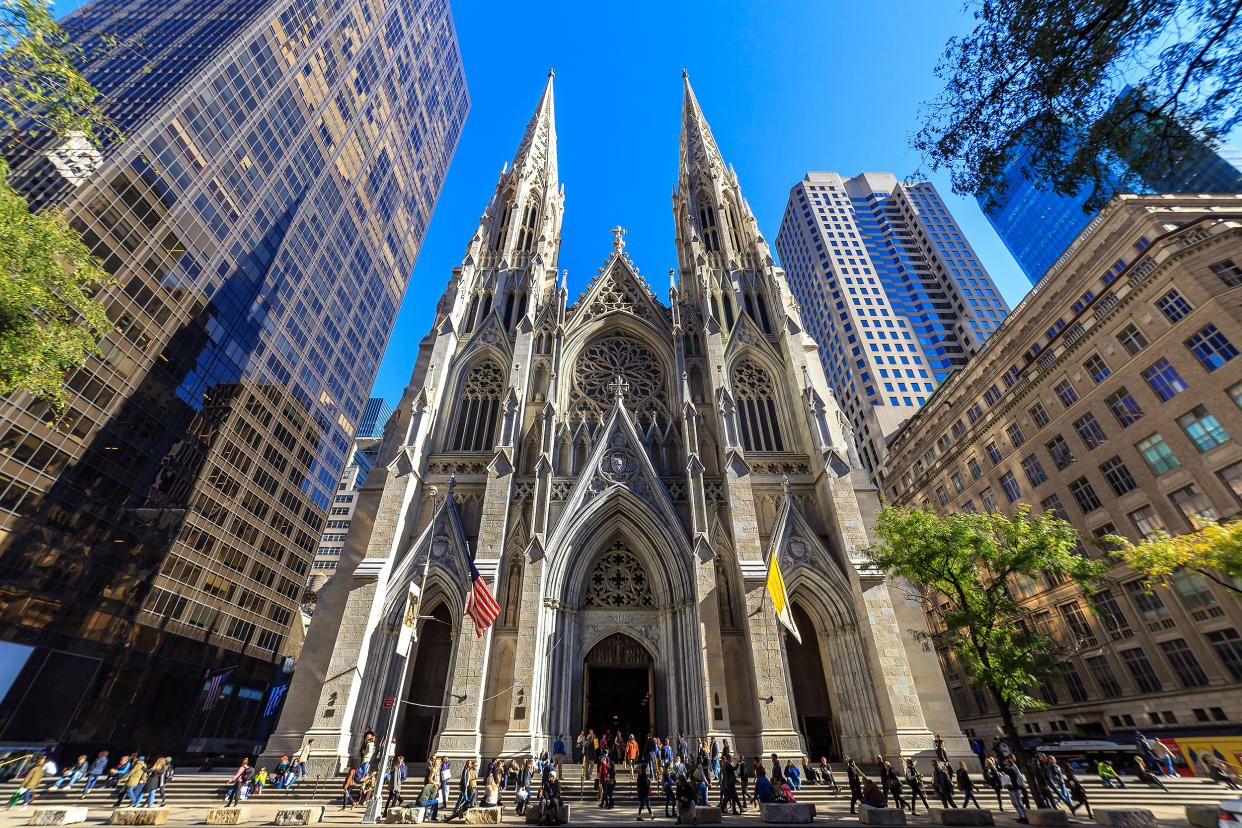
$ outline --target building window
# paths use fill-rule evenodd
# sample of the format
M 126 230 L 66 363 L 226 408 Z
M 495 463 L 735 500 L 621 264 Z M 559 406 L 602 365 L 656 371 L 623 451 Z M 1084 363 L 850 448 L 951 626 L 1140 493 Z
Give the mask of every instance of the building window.
M 1106 436 L 1093 415 L 1089 413 L 1074 422 L 1074 427 L 1088 449 L 1094 449 L 1104 442 Z
M 970 457 L 967 462 L 969 471 L 972 477 L 972 480 L 978 481 L 982 475 L 981 467 L 976 458 L 974 457 Z
M 1092 597 L 1092 601 L 1098 615 L 1112 638 L 1128 638 L 1133 636 L 1129 623 L 1110 589 L 1103 589 L 1098 591 Z
M 1058 495 L 1053 494 L 1041 501 L 1041 506 L 1045 512 L 1049 512 L 1053 513 L 1062 519 L 1068 521 L 1069 517 L 1060 500 Z
M 1062 470 L 1075 462 L 1075 458 L 1063 437 L 1058 435 L 1050 441 L 1046 443 L 1046 448 L 1050 455 L 1057 469 Z
M 1183 686 L 1188 688 L 1206 686 L 1208 680 L 1195 656 L 1184 639 L 1174 639 L 1169 641 L 1160 642 L 1160 647 Z
M 1143 413 L 1138 403 L 1126 388 L 1122 387 L 1105 399 L 1106 404 L 1121 427 L 1125 428 L 1142 418 Z
M 1137 448 L 1154 475 L 1159 476 L 1168 472 L 1180 466 L 1180 462 L 1159 433 L 1155 433 L 1136 444 Z
M 962 504 L 962 512 L 964 513 L 977 514 L 977 510 L 973 501 L 974 500 L 968 500 Z
M 1188 387 L 1176 370 L 1167 359 L 1162 358 L 1154 364 L 1143 371 L 1142 375 L 1157 396 L 1163 401 L 1168 401 Z
M 1207 325 L 1184 343 L 1198 359 L 1207 371 L 1214 371 L 1238 355 L 1238 351 L 1223 333 L 1218 330 L 1215 325 Z
M 1093 677 L 1100 689 L 1103 697 L 1114 698 L 1121 696 L 1121 688 L 1115 677 L 1106 657 L 1102 656 L 1087 657 L 1086 661 Z
M 949 498 L 947 491 L 943 486 L 938 486 L 936 490 L 937 498 L 940 506 L 944 506 L 948 504 Z
M 1137 488 L 1137 484 L 1126 466 L 1119 456 L 1114 456 L 1099 466 L 1100 471 L 1116 495 L 1121 496 Z
M 1083 363 L 1083 367 L 1093 380 L 1097 384 L 1103 381 L 1111 372 L 1108 366 L 1098 354 L 1093 354 Z
M 1081 477 L 1069 484 L 1069 489 L 1084 514 L 1103 507 L 1091 484 L 1086 477 Z
M 1079 646 L 1093 647 L 1097 645 L 1097 639 L 1081 607 L 1077 601 L 1072 601 L 1065 604 L 1059 605 L 1058 609 L 1064 621 L 1074 636 Z
M 1194 485 L 1191 484 L 1170 494 L 1170 498 L 1193 529 L 1198 529 L 1210 522 L 1216 522 L 1220 516 L 1205 494 Z
M 737 408 L 743 446 L 746 451 L 777 452 L 784 451 L 775 401 L 775 389 L 767 373 L 756 362 L 745 360 L 737 365 L 733 372 L 733 387 L 737 402 Z
M 1173 289 L 1159 298 L 1156 302 L 1157 307 L 1172 324 L 1179 321 L 1191 312 L 1192 307 L 1177 290 Z
M 951 476 L 951 481 L 956 493 L 961 493 L 964 489 L 964 484 L 963 479 L 959 472 L 954 472 Z
M 1165 529 L 1165 525 L 1159 514 L 1152 505 L 1148 504 L 1129 513 L 1129 517 L 1134 524 L 1139 534 L 1145 539 L 1149 539 L 1156 533 Z
M 991 461 L 994 465 L 999 463 L 1002 459 L 1002 455 L 996 443 L 993 440 L 986 445 L 985 450 Z
M 1240 501 L 1242 501 L 1242 462 L 1238 462 L 1223 468 L 1217 473 L 1221 480 Z
M 1205 406 L 1199 405 L 1187 413 L 1177 418 L 1178 423 L 1192 440 L 1200 452 L 1206 451 L 1230 439 L 1228 434 L 1219 423 L 1214 416 L 1209 413 Z
M 494 447 L 496 426 L 504 383 L 504 373 L 497 363 L 487 360 L 473 367 L 466 375 L 459 394 L 457 418 L 451 443 L 451 451 L 488 451 Z
M 1225 286 L 1231 288 L 1242 284 L 1242 267 L 1239 267 L 1232 259 L 1227 259 L 1209 266 L 1211 271 L 1219 278 Z
M 1146 623 L 1151 624 L 1161 622 L 1170 617 L 1168 610 L 1159 596 L 1153 591 L 1144 579 L 1135 579 L 1124 584 L 1125 588 L 1136 608 Z
M 1169 580 L 1173 589 L 1187 610 L 1192 611 L 1217 604 L 1216 600 L 1208 585 L 1207 579 L 1197 572 L 1185 569 L 1181 569 L 1171 574 Z
M 1031 483 L 1032 487 L 1036 487 L 1046 481 L 1047 477 L 1037 457 L 1033 453 L 1022 460 L 1022 467 Z
M 1000 479 L 1000 483 L 1007 498 L 1010 503 L 1016 502 L 1021 496 L 1020 488 L 1017 481 L 1012 472 L 1006 472 Z
M 991 488 L 990 487 L 983 490 L 981 497 L 982 502 L 986 511 L 990 513 L 994 513 L 999 512 L 998 503 Z
M 1242 681 L 1242 639 L 1235 629 L 1231 628 L 1207 633 L 1206 636 L 1224 665 L 1235 680 Z
M 1135 356 L 1144 348 L 1149 344 L 1142 332 L 1135 325 L 1131 323 L 1122 328 L 1116 335 L 1119 342 L 1123 348 L 1131 357 Z
M 1020 427 L 1016 422 L 1007 427 L 1006 431 L 1009 439 L 1015 449 L 1025 441 L 1025 437 Z
M 1068 691 L 1073 702 L 1078 703 L 1086 702 L 1088 698 L 1087 690 L 1080 676 L 1074 666 L 1067 661 L 1059 665 L 1060 678 L 1063 685 Z
M 1227 392 L 1234 401 L 1239 407 L 1242 407 L 1242 383 L 1239 383 L 1227 389 Z
M 1050 419 L 1043 405 L 1037 402 L 1029 409 L 1029 413 L 1037 429 L 1045 426 L 1049 423 Z
M 1119 652 L 1141 693 L 1154 693 L 1161 691 L 1161 684 L 1154 671 L 1152 666 L 1141 648 L 1130 648 Z
M 1055 386 L 1054 390 L 1064 407 L 1068 408 L 1078 400 L 1078 395 L 1069 380 L 1064 380 Z

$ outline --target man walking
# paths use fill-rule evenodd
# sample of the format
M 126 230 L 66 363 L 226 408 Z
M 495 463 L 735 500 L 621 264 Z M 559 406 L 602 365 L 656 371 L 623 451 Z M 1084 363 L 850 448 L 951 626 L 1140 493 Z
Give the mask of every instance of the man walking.
M 108 761 L 108 751 L 105 750 L 100 752 L 90 766 L 88 770 L 85 784 L 81 797 L 85 798 L 86 794 L 96 785 L 100 777 L 106 773 Z
M 297 772 L 296 781 L 304 778 L 307 774 L 306 762 L 312 749 L 315 740 L 311 737 L 300 749 L 296 755 L 294 761 L 294 766 Z
M 559 777 L 563 772 L 563 767 L 566 756 L 566 746 L 563 738 L 563 734 L 559 733 L 553 744 L 552 755 L 552 762 L 555 770 Z

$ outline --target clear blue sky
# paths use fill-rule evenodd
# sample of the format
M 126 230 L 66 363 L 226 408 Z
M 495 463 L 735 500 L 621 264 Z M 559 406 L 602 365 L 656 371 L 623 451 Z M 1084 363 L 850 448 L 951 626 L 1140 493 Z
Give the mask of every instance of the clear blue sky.
M 908 147 L 920 102 L 934 96 L 940 87 L 931 72 L 948 37 L 970 27 L 957 2 L 794 0 L 599 3 L 550 0 L 531 5 L 479 0 L 454 0 L 452 5 L 473 104 L 373 391 L 396 404 L 409 377 L 418 343 L 431 324 L 434 307 L 493 190 L 502 165 L 512 157 L 550 69 L 555 68 L 560 176 L 566 190 L 561 267 L 569 270 L 571 298 L 588 283 L 610 250 L 610 227 L 624 225 L 629 253 L 654 288 L 664 296 L 675 260 L 670 196 L 677 174 L 682 68 L 687 69 L 726 161 L 733 164 L 763 234 L 773 243 L 789 190 L 807 170 L 834 170 L 848 176 L 863 171 L 892 171 L 900 177 L 917 170 L 920 160 Z M 943 178 L 933 178 L 1010 304 L 1018 302 L 1030 286 L 972 201 L 952 196 Z M 61 15 L 81 5 L 82 0 L 55 0 Z

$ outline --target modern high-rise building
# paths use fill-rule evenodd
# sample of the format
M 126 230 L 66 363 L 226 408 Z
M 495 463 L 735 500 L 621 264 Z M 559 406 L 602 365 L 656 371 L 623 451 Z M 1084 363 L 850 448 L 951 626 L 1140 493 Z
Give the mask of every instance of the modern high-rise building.
M 69 16 L 63 24 L 95 58 L 84 68 L 128 138 L 83 158 L 72 141 L 9 145 L 15 180 L 37 205 L 58 205 L 120 284 L 100 294 L 114 327 L 102 341 L 103 355 L 68 377 L 69 405 L 59 416 L 28 397 L 14 396 L 0 404 L 0 568 L 1 740 L 126 747 L 135 745 L 245 752 L 265 731 L 264 690 L 282 662 L 300 649 L 299 602 L 344 463 L 469 105 L 448 0 L 94 0 Z M 228 670 L 221 703 L 202 713 L 205 679 Z
M 378 438 L 356 437 L 330 506 L 323 534 L 320 539 L 307 581 L 307 587 L 315 593 L 338 568 L 346 537 L 352 522 L 358 491 L 370 470 L 376 463 L 379 445 Z
M 810 172 L 792 189 L 775 245 L 805 324 L 819 346 L 821 360 L 839 402 L 848 415 L 864 466 L 874 474 L 883 463 L 885 440 L 931 396 L 940 382 L 974 355 L 1009 312 L 1007 304 L 934 187 L 927 182 L 901 183 L 890 173 L 862 173 L 849 179 L 832 172 Z
M 1076 239 L 1071 256 L 1019 305 L 983 353 L 942 385 L 936 398 L 892 437 L 881 483 L 889 503 L 942 513 L 1011 513 L 1024 504 L 1069 520 L 1084 540 L 1081 553 L 1102 559 L 1106 551 L 1092 541 L 1114 534 L 1140 541 L 1161 529 L 1178 535 L 1242 515 L 1242 345 L 1242 197 L 1202 195 L 1117 196 L 1102 210 L 1095 225 Z M 1242 607 L 1229 584 L 1187 568 L 1152 586 L 1142 573 L 1117 564 L 1092 596 L 1056 577 L 1015 578 L 1013 586 L 1033 625 L 1063 644 L 1062 664 L 1033 691 L 1049 706 L 1025 713 L 1019 725 L 1026 735 L 1130 742 L 1135 728 L 1177 746 L 1193 769 L 1194 755 L 1216 749 L 1209 739 L 1235 733 L 1242 718 Z M 939 653 L 959 718 L 973 734 L 988 741 L 997 732 L 1001 716 L 987 694 L 973 687 L 956 652 Z
M 383 429 L 393 410 L 390 404 L 384 398 L 372 397 L 367 402 L 358 425 L 355 436 L 361 438 L 378 438 L 382 436 Z
M 1002 187 L 979 194 L 977 200 L 991 224 L 1032 284 L 1037 283 L 1052 267 L 1069 254 L 1073 242 L 1100 211 L 1083 209 L 1091 190 L 1066 196 L 1028 178 L 1026 171 L 1031 159 L 1030 149 L 1017 152 L 1005 171 Z M 1213 148 L 1192 140 L 1188 148 L 1173 162 L 1161 162 L 1158 169 L 1133 170 L 1132 183 L 1117 186 L 1149 193 L 1187 193 L 1232 194 L 1242 193 L 1242 150 L 1225 142 Z M 1134 126 L 1131 155 L 1140 151 L 1150 124 L 1146 119 Z M 1126 160 L 1118 159 L 1116 169 L 1117 181 L 1124 179 Z M 1142 94 L 1128 87 L 1119 97 L 1117 105 L 1122 105 L 1130 95 Z

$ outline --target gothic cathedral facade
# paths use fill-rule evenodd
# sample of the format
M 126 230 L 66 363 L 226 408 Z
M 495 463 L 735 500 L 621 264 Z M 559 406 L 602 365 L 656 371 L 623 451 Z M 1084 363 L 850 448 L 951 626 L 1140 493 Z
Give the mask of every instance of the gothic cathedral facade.
M 686 80 L 674 217 L 678 264 L 664 305 L 629 259 L 619 227 L 604 267 L 572 304 L 557 265 L 564 192 L 558 180 L 552 77 L 439 304 L 400 405 L 385 430 L 379 462 L 361 489 L 341 566 L 323 590 L 269 754 L 292 753 L 309 735 L 319 761 L 348 758 L 365 727 L 392 733 L 406 758 L 538 755 L 561 732 L 569 739 L 581 729 L 718 737 L 750 755 L 927 755 L 938 732 L 956 755 L 967 753 L 936 658 L 910 635 L 925 623 L 904 589 L 863 565 L 879 494 L 859 465 L 847 420 L 838 409 L 795 301 Z M 767 560 L 779 555 L 801 641 L 779 627 L 765 588 Z M 472 562 L 497 598 L 501 615 L 481 636 L 466 613 Z M 417 638 L 405 656 L 397 645 L 408 599 L 418 593 Z

